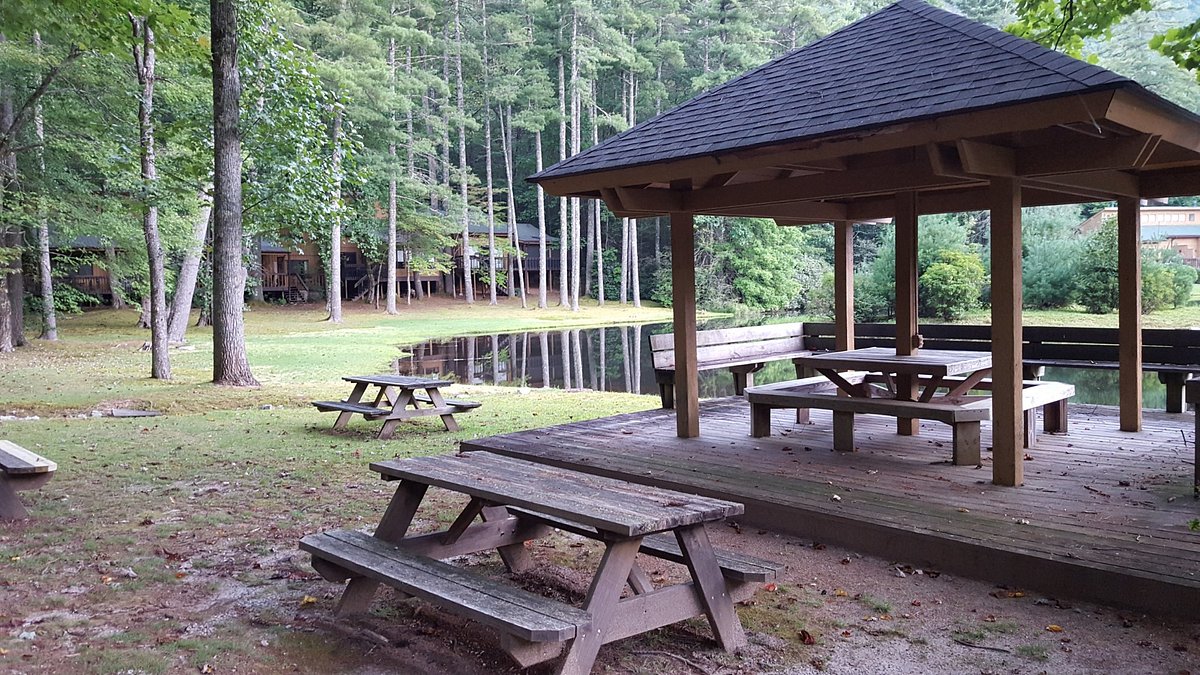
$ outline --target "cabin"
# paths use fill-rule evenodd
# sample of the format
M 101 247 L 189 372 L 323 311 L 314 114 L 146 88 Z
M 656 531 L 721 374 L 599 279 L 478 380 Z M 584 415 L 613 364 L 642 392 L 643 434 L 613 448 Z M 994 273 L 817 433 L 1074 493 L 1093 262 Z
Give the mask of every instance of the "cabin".
M 73 239 L 65 245 L 51 245 L 52 267 L 57 270 L 69 270 L 60 280 L 79 291 L 92 296 L 105 303 L 112 301 L 112 285 L 108 269 L 104 264 L 106 257 L 106 245 L 96 236 L 81 236 Z
M 1141 238 L 1144 247 L 1172 249 L 1179 253 L 1188 265 L 1200 269 L 1200 206 L 1143 206 L 1141 210 Z M 1093 232 L 1100 228 L 1103 223 L 1117 218 L 1117 207 L 1107 207 L 1095 213 L 1079 226 L 1079 231 L 1085 234 Z
M 514 295 L 517 288 L 525 288 L 527 293 L 537 294 L 539 279 L 540 259 L 539 250 L 540 242 L 538 226 L 526 223 L 517 223 L 516 230 L 524 274 L 522 284 L 499 284 L 498 292 L 505 295 Z M 468 227 L 470 239 L 469 250 L 474 279 L 474 290 L 477 295 L 487 293 L 488 283 L 486 247 L 488 240 L 488 227 L 486 222 L 472 221 Z M 548 291 L 558 291 L 558 276 L 561 265 L 558 248 L 558 238 L 547 234 L 547 262 L 546 267 Z M 455 235 L 453 278 L 447 288 L 458 289 L 461 285 L 463 270 L 461 250 L 461 231 Z M 517 272 L 517 263 L 511 251 L 497 256 L 497 270 L 507 274 L 510 269 L 515 276 Z M 508 247 L 509 232 L 507 223 L 497 222 L 494 229 L 498 249 Z

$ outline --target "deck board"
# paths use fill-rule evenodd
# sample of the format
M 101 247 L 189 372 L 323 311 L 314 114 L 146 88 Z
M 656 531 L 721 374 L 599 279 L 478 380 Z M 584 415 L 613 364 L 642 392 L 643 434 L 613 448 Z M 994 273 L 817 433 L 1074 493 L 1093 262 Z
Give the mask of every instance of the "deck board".
M 750 438 L 748 405 L 738 397 L 702 403 L 700 438 L 678 439 L 670 411 L 647 411 L 463 442 L 463 450 L 486 450 L 558 466 L 745 503 L 745 523 L 948 571 L 1066 596 L 1164 613 L 1200 616 L 1200 533 L 1189 531 L 1187 522 L 1200 516 L 1200 504 L 1192 498 L 1193 417 L 1146 411 L 1143 432 L 1119 432 L 1115 407 L 1071 405 L 1069 435 L 1040 434 L 1025 463 L 1025 485 L 1017 489 L 991 485 L 989 422 L 983 422 L 984 459 L 982 468 L 951 466 L 951 427 L 932 422 L 922 423 L 919 436 L 898 437 L 891 417 L 857 416 L 855 454 L 832 451 L 832 420 L 829 412 L 812 410 L 812 423 L 797 426 L 792 410 L 773 411 L 771 438 Z

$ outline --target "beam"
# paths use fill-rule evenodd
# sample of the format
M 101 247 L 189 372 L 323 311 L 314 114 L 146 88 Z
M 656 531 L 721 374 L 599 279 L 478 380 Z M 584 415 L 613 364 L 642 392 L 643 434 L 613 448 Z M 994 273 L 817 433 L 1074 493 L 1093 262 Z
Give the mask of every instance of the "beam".
M 694 438 L 699 436 L 698 379 L 696 332 L 696 302 L 694 256 L 694 219 L 690 213 L 671 213 L 670 224 L 672 259 L 672 291 L 675 351 L 675 402 L 677 429 L 677 436 L 681 438 Z
M 896 355 L 916 355 L 919 346 L 917 310 L 918 300 L 917 237 L 918 219 L 917 196 L 915 192 L 902 192 L 895 195 L 895 279 Z M 917 390 L 917 379 L 910 375 L 902 375 L 897 378 L 897 396 L 915 401 Z M 910 418 L 898 418 L 898 433 L 902 435 L 916 435 L 918 428 L 918 420 Z
M 1152 134 L 1137 134 L 1137 135 L 1104 139 L 1080 139 L 1070 144 L 1069 151 L 1064 152 L 1063 146 L 1059 145 L 1022 148 L 1016 155 L 1016 174 L 1026 176 L 1048 175 L 1086 171 L 1114 170 L 1140 168 L 1146 165 L 1159 145 L 1160 136 Z
M 1021 189 L 1019 179 L 1008 177 L 995 177 L 991 183 L 992 354 L 993 484 L 1015 486 L 1023 484 L 1023 434 L 1024 418 L 1022 400 L 1023 392 L 1022 349 L 1022 254 Z
M 1142 198 L 1156 198 L 1186 196 L 1195 196 L 1200 194 L 1200 166 L 1183 169 L 1175 169 L 1158 172 L 1146 173 L 1141 176 Z
M 1139 200 L 1135 198 L 1118 199 L 1118 249 L 1119 309 L 1119 363 L 1120 429 L 1124 431 L 1140 431 L 1142 427 L 1142 406 L 1143 402 L 1142 377 L 1141 286 L 1141 237 Z
M 1137 131 L 1153 133 L 1160 136 L 1165 141 L 1191 151 L 1200 153 L 1200 127 L 1195 122 L 1176 112 L 1168 113 L 1163 104 L 1151 100 L 1148 96 L 1127 91 L 1116 91 L 1103 116 L 1108 120 Z
M 1138 176 L 1121 171 L 1096 171 L 1094 172 L 1081 172 L 1066 174 L 1041 176 L 1026 180 L 1031 185 L 1036 185 L 1042 188 L 1106 201 L 1121 197 L 1138 197 L 1141 192 Z
M 835 292 L 834 302 L 835 308 L 835 342 L 837 351 L 853 350 L 855 342 L 853 238 L 853 222 L 836 222 L 834 228 L 835 244 L 834 248 Z

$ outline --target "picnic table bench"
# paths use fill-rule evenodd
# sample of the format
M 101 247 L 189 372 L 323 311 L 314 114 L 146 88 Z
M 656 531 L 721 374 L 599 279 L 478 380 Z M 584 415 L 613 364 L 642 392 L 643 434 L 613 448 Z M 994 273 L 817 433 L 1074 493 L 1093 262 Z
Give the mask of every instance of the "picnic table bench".
M 384 479 L 401 481 L 374 535 L 342 529 L 304 537 L 299 546 L 312 554 L 314 568 L 329 581 L 349 581 L 338 605 L 338 614 L 364 611 L 381 583 L 493 628 L 501 634 L 501 647 L 523 666 L 546 662 L 567 651 L 555 672 L 573 674 L 589 673 L 600 645 L 697 616 L 706 616 L 719 643 L 729 651 L 745 644 L 745 637 L 732 603 L 747 599 L 761 582 L 775 578 L 778 564 L 712 549 L 704 524 L 742 513 L 742 504 L 624 482 L 481 452 L 462 455 L 391 460 L 370 464 Z M 555 527 L 604 542 L 605 552 L 582 607 L 565 604 L 443 562 L 446 558 L 495 548 L 509 571 L 522 571 L 533 564 L 524 542 L 549 535 Z M 409 526 L 430 485 L 465 494 L 471 499 L 446 531 L 408 537 Z M 692 582 L 657 587 L 636 561 L 639 553 L 687 564 Z M 621 598 L 626 584 L 632 593 Z
M 17 491 L 29 490 L 41 487 L 52 478 L 57 468 L 56 463 L 7 440 L 0 440 L 0 520 L 14 520 L 28 518 L 28 512 L 16 495 Z
M 446 429 L 452 432 L 460 430 L 453 413 L 469 411 L 480 406 L 478 402 L 443 398 L 439 389 L 453 385 L 452 381 L 387 374 L 380 375 L 346 376 L 341 379 L 355 384 L 351 394 L 343 401 L 315 401 L 311 403 L 321 412 L 340 412 L 332 428 L 344 429 L 355 414 L 363 415 L 368 420 L 384 420 L 377 438 L 385 440 L 391 438 L 397 425 L 402 421 L 418 417 L 436 415 L 440 417 Z M 371 403 L 363 403 L 363 396 L 371 385 L 379 389 Z
M 1195 432 L 1193 440 L 1194 458 L 1194 497 L 1200 499 L 1200 378 L 1192 377 L 1185 382 L 1187 402 L 1193 405 L 1196 409 L 1193 413 L 1195 424 Z
M 700 331 L 696 333 L 698 371 L 728 368 L 734 378 L 735 394 L 740 396 L 748 386 L 753 386 L 755 374 L 771 361 L 791 359 L 813 353 L 805 347 L 803 336 L 804 323 L 790 323 L 759 326 Z M 650 343 L 654 368 L 663 408 L 670 409 L 674 407 L 675 362 L 674 333 L 650 335 Z M 797 378 L 803 373 L 797 366 Z

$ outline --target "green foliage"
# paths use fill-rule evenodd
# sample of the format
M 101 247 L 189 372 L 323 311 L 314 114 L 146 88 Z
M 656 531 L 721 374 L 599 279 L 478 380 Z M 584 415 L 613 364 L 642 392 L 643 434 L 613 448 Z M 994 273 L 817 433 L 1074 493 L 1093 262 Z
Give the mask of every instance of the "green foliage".
M 1019 20 L 1006 28 L 1009 32 L 1067 53 L 1078 58 L 1082 55 L 1086 39 L 1108 37 L 1111 33 L 1113 26 L 1132 13 L 1153 9 L 1151 0 L 1107 0 L 1103 2 L 1084 2 L 1080 0 L 1017 0 L 1016 9 Z
M 1161 248 L 1144 248 L 1142 258 L 1143 273 L 1142 302 L 1142 312 L 1147 313 L 1170 307 L 1180 307 L 1188 304 L 1198 271 L 1185 263 L 1179 253 L 1171 249 Z
M 977 254 L 951 250 L 942 250 L 935 261 L 919 277 L 920 312 L 926 316 L 934 316 L 949 321 L 959 319 L 968 312 L 978 307 L 985 276 L 983 265 Z
M 725 253 L 733 274 L 732 285 L 742 303 L 752 308 L 764 310 L 781 310 L 791 305 L 800 291 L 800 285 L 796 279 L 797 261 L 800 253 L 799 232 L 794 228 L 779 227 L 773 221 L 739 218 L 733 220 L 729 228 L 729 243 Z
M 876 257 L 858 277 L 856 285 L 856 318 L 867 321 L 876 321 L 888 318 L 894 315 L 895 289 L 895 228 L 889 228 L 880 240 Z M 920 280 L 930 267 L 941 261 L 944 253 L 959 253 L 979 259 L 974 246 L 967 242 L 969 231 L 966 222 L 955 216 L 922 216 L 917 227 L 917 273 L 919 286 L 918 295 L 919 300 L 925 291 Z M 928 315 L 941 305 L 941 301 L 936 305 L 927 305 L 922 301 L 921 312 Z M 947 271 L 938 272 L 933 278 L 939 283 L 946 280 Z M 978 303 L 979 295 L 975 294 L 973 302 Z
M 1077 239 L 1045 239 L 1026 244 L 1023 262 L 1023 303 L 1025 307 L 1041 309 L 1068 307 L 1075 303 L 1078 295 L 1076 282 L 1085 242 Z
M 1086 241 L 1077 274 L 1079 301 L 1089 313 L 1100 314 L 1111 312 L 1119 302 L 1117 227 L 1115 221 L 1109 220 L 1102 224 L 1101 228 L 1091 235 Z
M 1184 26 L 1172 28 L 1161 34 L 1155 35 L 1150 41 L 1149 46 L 1169 58 L 1181 68 L 1193 72 L 1200 82 L 1200 18 Z

